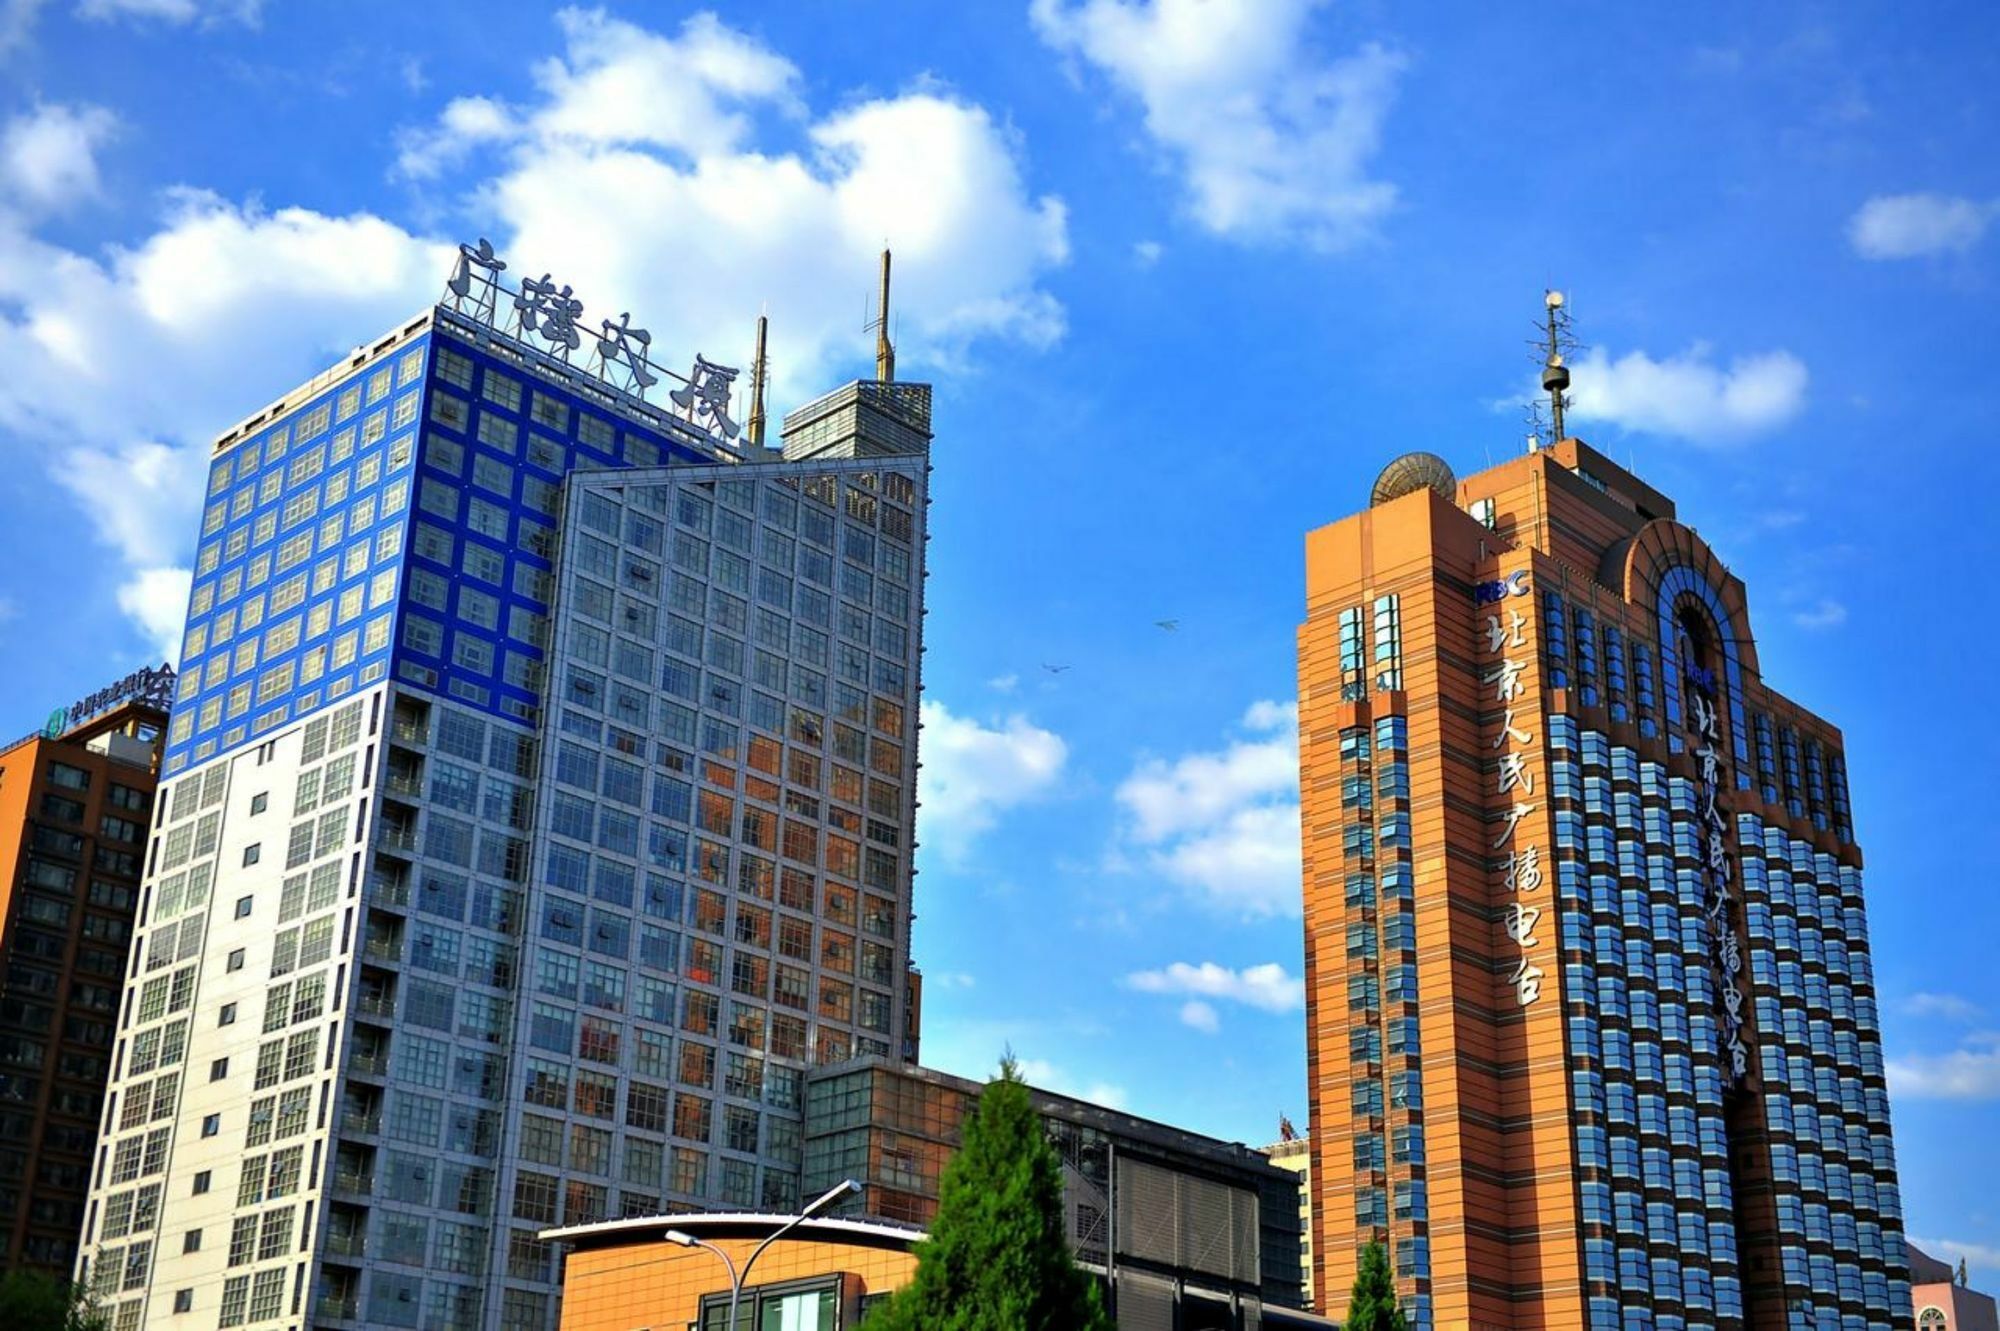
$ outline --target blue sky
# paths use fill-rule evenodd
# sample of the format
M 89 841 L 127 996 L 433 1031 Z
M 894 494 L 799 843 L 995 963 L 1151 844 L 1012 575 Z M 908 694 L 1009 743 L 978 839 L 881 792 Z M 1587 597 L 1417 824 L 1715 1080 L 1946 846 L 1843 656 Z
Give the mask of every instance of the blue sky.
M 1 728 L 21 729 L 177 638 L 204 440 L 438 295 L 451 242 L 489 234 L 516 267 L 574 283 L 592 318 L 630 310 L 664 360 L 745 360 L 754 315 L 768 307 L 781 406 L 865 370 L 873 250 L 896 247 L 901 371 L 938 382 L 918 959 L 929 975 L 926 1061 L 977 1075 L 1009 1044 L 1040 1080 L 1229 1138 L 1271 1139 L 1281 1110 L 1304 1124 L 1295 776 L 1288 736 L 1303 532 L 1357 508 L 1383 461 L 1425 447 L 1467 472 L 1516 450 L 1542 288 L 1568 289 L 1583 342 L 1572 427 L 1665 490 L 1746 581 L 1767 677 L 1845 727 L 1867 869 L 1909 1229 L 2000 1281 L 2000 994 L 1989 979 L 2000 916 L 1994 729 L 1985 713 L 2000 603 L 1986 577 L 1995 523 L 2000 174 L 1990 6 L 1779 5 L 1547 11 L 1274 0 L 1058 0 L 583 10 L 142 0 L 0 0 L 0 540 Z

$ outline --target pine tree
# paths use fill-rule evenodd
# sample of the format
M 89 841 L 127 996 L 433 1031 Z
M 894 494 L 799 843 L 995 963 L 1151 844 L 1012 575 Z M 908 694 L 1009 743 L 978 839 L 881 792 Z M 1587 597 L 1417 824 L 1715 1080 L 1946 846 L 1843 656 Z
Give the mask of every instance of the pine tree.
M 1112 1331 L 1094 1278 L 1075 1266 L 1065 1237 L 1060 1163 L 1044 1132 L 1011 1056 L 986 1088 L 965 1127 L 962 1144 L 942 1173 L 939 1207 L 926 1239 L 916 1247 L 917 1265 L 912 1281 L 869 1317 L 864 1331 Z
M 1372 1242 L 1362 1250 L 1360 1264 L 1352 1289 L 1346 1318 L 1341 1323 L 1343 1331 L 1407 1331 L 1407 1322 L 1398 1306 L 1385 1246 Z

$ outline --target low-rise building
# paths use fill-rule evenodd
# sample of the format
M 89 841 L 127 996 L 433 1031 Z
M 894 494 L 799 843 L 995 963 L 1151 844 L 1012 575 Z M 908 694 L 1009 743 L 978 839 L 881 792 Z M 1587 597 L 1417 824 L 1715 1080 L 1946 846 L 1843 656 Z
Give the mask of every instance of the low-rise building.
M 1101 1277 L 1118 1327 L 1215 1331 L 1332 1325 L 1300 1312 L 1298 1179 L 1258 1151 L 1032 1087 L 1030 1095 L 1062 1163 L 1066 1231 L 1079 1264 Z M 806 1079 L 803 1192 L 815 1196 L 849 1178 L 863 1186 L 844 1216 L 807 1220 L 770 1246 L 745 1282 L 745 1306 L 758 1302 L 751 1326 L 820 1331 L 856 1326 L 872 1302 L 907 1283 L 915 1266 L 912 1250 L 937 1212 L 940 1177 L 981 1091 L 981 1083 L 876 1057 L 818 1070 Z M 626 1219 L 545 1231 L 540 1237 L 567 1245 L 562 1331 L 724 1327 L 730 1280 L 719 1250 L 736 1269 L 790 1217 L 739 1212 Z
M 1908 1246 L 1912 1285 L 1912 1300 L 1917 1331 L 2000 1331 L 2000 1316 L 1996 1316 L 1995 1299 L 1956 1282 L 1954 1268 L 1948 1263 L 1932 1257 L 1910 1242 Z
M 1302 1272 L 1301 1307 L 1310 1310 L 1316 1307 L 1312 1277 L 1313 1264 L 1311 1250 L 1312 1218 L 1311 1145 L 1309 1137 L 1293 1135 L 1264 1148 L 1263 1152 L 1273 1164 L 1298 1176 L 1298 1209 L 1301 1239 L 1300 1256 Z

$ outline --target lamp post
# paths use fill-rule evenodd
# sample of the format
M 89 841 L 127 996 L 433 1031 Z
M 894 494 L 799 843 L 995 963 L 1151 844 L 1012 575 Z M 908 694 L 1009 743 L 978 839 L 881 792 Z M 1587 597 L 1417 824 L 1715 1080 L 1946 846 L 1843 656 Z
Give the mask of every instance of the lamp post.
M 739 1272 L 727 1253 L 719 1247 L 681 1230 L 668 1230 L 664 1236 L 667 1241 L 683 1247 L 698 1247 L 708 1250 L 722 1260 L 731 1277 L 731 1291 L 725 1331 L 739 1331 L 737 1324 L 740 1296 L 753 1264 L 767 1247 L 803 1222 L 814 1217 L 844 1198 L 862 1192 L 862 1184 L 848 1178 L 827 1191 L 759 1243 L 752 1251 Z

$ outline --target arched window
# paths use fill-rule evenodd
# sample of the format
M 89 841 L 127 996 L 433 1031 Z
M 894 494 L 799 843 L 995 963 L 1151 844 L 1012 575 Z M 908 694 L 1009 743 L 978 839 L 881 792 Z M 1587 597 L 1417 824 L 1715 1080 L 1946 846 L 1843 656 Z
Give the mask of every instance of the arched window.
M 1919 1313 L 1917 1324 L 1919 1331 L 1948 1331 L 1949 1324 L 1947 1314 L 1940 1308 L 1933 1306 L 1924 1309 Z

